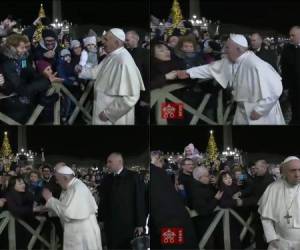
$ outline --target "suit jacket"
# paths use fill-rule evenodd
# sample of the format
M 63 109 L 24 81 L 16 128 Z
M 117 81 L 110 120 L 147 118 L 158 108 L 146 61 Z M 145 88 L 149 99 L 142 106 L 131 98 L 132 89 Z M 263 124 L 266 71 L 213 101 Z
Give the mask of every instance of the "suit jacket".
M 271 50 L 268 50 L 263 47 L 260 47 L 262 48 L 258 51 L 254 51 L 254 52 L 257 56 L 271 65 L 277 71 L 278 71 L 277 62 L 277 57 L 275 52 Z
M 149 52 L 148 50 L 143 48 L 138 47 L 133 49 L 128 49 L 129 52 L 133 58 L 142 76 L 145 88 L 146 88 L 146 91 L 141 92 L 141 100 L 146 101 L 144 102 L 149 102 L 150 98 L 149 99 L 150 79 L 150 65 Z
M 130 242 L 134 236 L 134 231 L 135 227 L 141 227 L 145 226 L 145 191 L 144 186 L 137 173 L 124 168 L 120 174 L 116 176 L 112 174 L 105 176 L 99 188 L 100 194 L 99 215 L 100 221 L 104 221 L 104 229 L 106 233 L 108 246 L 111 249 L 123 249 L 130 248 Z

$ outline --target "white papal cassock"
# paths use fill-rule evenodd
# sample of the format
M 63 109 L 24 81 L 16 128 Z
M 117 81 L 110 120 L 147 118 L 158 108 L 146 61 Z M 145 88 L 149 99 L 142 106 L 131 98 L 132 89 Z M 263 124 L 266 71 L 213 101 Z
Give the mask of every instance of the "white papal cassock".
M 210 64 L 191 68 L 187 70 L 191 78 L 210 79 L 214 79 L 224 88 L 231 87 L 234 100 L 237 102 L 237 107 L 234 118 L 233 124 L 238 125 L 283 125 L 285 124 L 280 105 L 278 100 L 282 93 L 282 84 L 280 75 L 275 71 L 273 67 L 255 55 L 253 52 L 247 51 L 238 58 L 236 63 L 231 63 L 226 57 Z M 254 110 L 263 116 L 257 120 L 250 120 L 250 113 Z
M 265 235 L 267 242 L 274 240 L 279 239 L 279 248 L 277 249 L 269 247 L 269 250 L 296 250 L 300 249 L 300 193 L 299 184 L 294 186 L 289 185 L 284 179 L 280 179 L 275 182 L 269 185 L 261 198 L 258 203 L 259 207 L 258 212 L 260 213 L 264 230 Z M 292 217 L 288 218 L 287 219 L 287 214 Z
M 134 107 L 140 96 L 140 92 L 145 90 L 141 74 L 129 52 L 123 47 L 122 47 L 107 55 L 100 64 L 90 69 L 91 68 L 84 67 L 82 71 L 79 75 L 80 78 L 87 79 L 95 79 L 94 94 L 93 121 L 91 122 L 95 125 L 134 125 Z M 110 121 L 104 122 L 99 119 L 99 115 L 103 110 Z
M 63 250 L 101 250 L 102 248 L 100 230 L 97 222 L 96 215 L 98 207 L 90 191 L 84 183 L 77 178 L 73 178 L 68 187 L 67 190 L 62 191 L 61 195 L 59 200 L 53 197 L 47 201 L 46 206 L 48 208 L 56 214 L 60 219 L 63 225 L 64 233 L 64 239 Z

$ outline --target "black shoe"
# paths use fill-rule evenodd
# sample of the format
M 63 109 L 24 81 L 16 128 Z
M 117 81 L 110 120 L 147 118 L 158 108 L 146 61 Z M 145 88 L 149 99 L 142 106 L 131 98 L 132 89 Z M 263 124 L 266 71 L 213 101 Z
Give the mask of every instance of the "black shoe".
M 47 106 L 52 104 L 58 101 L 59 97 L 60 96 L 56 93 L 53 94 L 49 96 L 44 96 L 40 98 L 39 103 L 42 106 Z

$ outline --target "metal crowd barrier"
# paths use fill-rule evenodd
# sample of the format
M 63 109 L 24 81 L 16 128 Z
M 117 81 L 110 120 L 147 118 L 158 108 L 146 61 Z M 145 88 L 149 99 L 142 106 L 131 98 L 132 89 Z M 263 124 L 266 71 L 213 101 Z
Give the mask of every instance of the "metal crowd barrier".
M 169 102 L 179 103 L 183 103 L 183 109 L 193 115 L 189 125 L 196 125 L 199 120 L 201 120 L 208 124 L 213 125 L 223 125 L 230 124 L 229 117 L 229 115 L 233 107 L 231 104 L 226 107 L 223 107 L 223 90 L 218 91 L 217 112 L 217 120 L 215 121 L 203 114 L 206 106 L 211 97 L 211 94 L 206 94 L 197 109 L 192 107 L 172 94 L 172 92 L 181 89 L 187 88 L 188 85 L 181 83 L 174 83 L 176 84 L 171 84 L 158 89 L 151 90 L 151 108 L 155 107 L 155 118 L 158 125 L 167 125 L 167 120 L 161 117 L 161 109 L 162 103 Z
M 84 105 L 86 101 L 88 96 L 93 89 L 94 81 L 89 81 L 84 92 L 81 97 L 79 101 L 75 98 L 69 90 L 61 83 L 52 83 L 52 87 L 48 91 L 47 95 L 53 94 L 54 92 L 59 94 L 60 97 L 63 94 L 64 94 L 71 99 L 71 100 L 76 106 L 68 121 L 68 125 L 72 125 L 78 116 L 79 112 L 82 112 L 86 119 L 87 125 L 91 124 L 92 119 L 91 110 L 92 107 L 88 104 Z M 35 109 L 25 125 L 34 125 L 44 108 L 45 107 L 39 104 Z M 61 98 L 59 98 L 57 102 L 55 103 L 54 108 L 54 120 L 53 125 L 61 125 L 61 116 L 60 112 L 61 108 Z M 5 114 L 0 112 L 0 120 L 6 124 L 11 125 L 22 125 Z M 0 106 L 1 104 L 1 99 L 9 98 L 15 95 L 5 96 L 2 93 L 0 96 Z
M 35 229 L 32 228 L 32 227 L 22 220 L 14 217 L 9 211 L 5 211 L 0 214 L 0 235 L 1 235 L 6 227 L 8 227 L 8 250 L 16 250 L 16 223 L 17 223 L 21 224 L 24 228 L 32 234 L 32 236 L 30 240 L 26 249 L 31 250 L 32 250 L 37 240 L 39 240 L 43 245 L 45 247 L 50 250 L 56 250 L 60 247 L 56 233 L 55 227 L 53 223 L 51 223 L 50 242 L 48 241 L 40 235 L 44 226 L 46 219 L 45 217 L 36 217 L 40 222 L 39 226 Z
M 246 222 L 237 212 L 232 209 L 224 209 L 218 208 L 214 211 L 218 211 L 218 212 L 214 218 L 210 225 L 201 239 L 199 243 L 199 248 L 200 250 L 204 250 L 207 243 L 207 242 L 213 233 L 218 224 L 220 223 L 222 218 L 223 218 L 223 222 L 224 244 L 224 250 L 231 250 L 230 229 L 230 215 L 232 215 L 243 227 L 243 228 L 240 234 L 240 241 L 243 241 L 248 231 L 254 236 L 255 235 L 255 231 L 250 227 L 250 225 L 253 220 L 253 214 L 250 214 L 250 215 Z M 187 208 L 191 218 L 198 216 L 197 212 L 195 210 L 191 210 Z

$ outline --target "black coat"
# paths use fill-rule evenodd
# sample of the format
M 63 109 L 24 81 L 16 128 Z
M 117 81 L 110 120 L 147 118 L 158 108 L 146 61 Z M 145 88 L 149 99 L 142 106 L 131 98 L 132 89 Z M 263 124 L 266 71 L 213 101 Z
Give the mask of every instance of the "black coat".
M 278 71 L 277 62 L 277 56 L 275 52 L 271 50 L 264 49 L 263 45 L 259 51 L 254 51 L 255 54 L 260 58 L 268 63 L 277 71 Z
M 239 188 L 234 184 L 230 185 L 232 186 L 225 186 L 225 184 L 221 190 L 222 192 L 223 190 L 223 194 L 220 200 L 219 201 L 219 206 L 222 208 L 235 208 L 236 206 L 236 202 L 232 197 L 235 193 L 239 192 Z
M 271 184 L 274 180 L 273 176 L 268 173 L 267 173 L 263 176 L 256 176 L 250 186 L 246 189 L 242 191 L 242 195 L 241 197 L 243 202 L 243 206 L 252 209 L 256 212 L 258 208 L 257 204 L 260 198 L 263 194 L 269 184 Z
M 214 198 L 216 190 L 209 184 L 206 185 L 201 183 L 198 181 L 194 180 L 193 184 L 192 185 L 192 204 L 193 208 L 198 214 L 198 215 L 195 219 L 195 224 L 198 237 L 198 240 L 202 240 L 201 239 L 211 223 L 214 218 L 215 214 L 214 210 L 217 206 L 218 204 L 218 200 Z M 213 242 L 213 238 L 210 238 L 210 241 L 208 243 L 207 248 L 214 248 Z
M 179 195 L 176 191 L 169 177 L 163 169 L 151 165 L 150 169 L 151 179 L 150 206 L 150 222 L 151 244 L 151 249 L 197 249 L 197 244 L 196 237 L 192 223 L 192 222 L 182 200 Z M 184 244 L 180 245 L 161 245 L 160 241 L 161 233 L 161 228 L 172 228 L 174 227 L 183 228 L 184 232 Z
M 148 50 L 143 48 L 138 47 L 133 49 L 128 49 L 129 52 L 133 58 L 140 72 L 143 79 L 144 84 L 146 89 L 146 91 L 141 92 L 141 100 L 146 101 L 144 102 L 149 102 L 150 97 L 149 99 L 150 79 L 150 67 L 149 52 Z
M 299 100 L 300 96 L 300 48 L 297 48 L 293 45 L 289 44 L 284 47 L 281 57 L 281 61 L 282 79 L 284 88 L 289 90 L 289 97 L 291 102 L 292 116 L 291 124 L 300 124 L 300 104 Z
M 108 249 L 126 249 L 130 248 L 130 242 L 133 238 L 134 234 L 134 229 L 137 227 L 145 227 L 145 192 L 144 187 L 137 173 L 126 169 L 123 169 L 121 173 L 117 176 L 110 174 L 104 177 L 104 178 L 99 189 L 100 193 L 99 218 L 104 222 L 104 228 L 107 238 Z
M 296 48 L 295 46 L 291 44 L 287 44 L 283 49 L 281 56 L 281 61 L 280 61 L 282 73 L 282 79 L 284 87 L 289 89 L 293 91 L 297 91 L 297 92 L 299 98 L 300 88 L 300 48 Z

